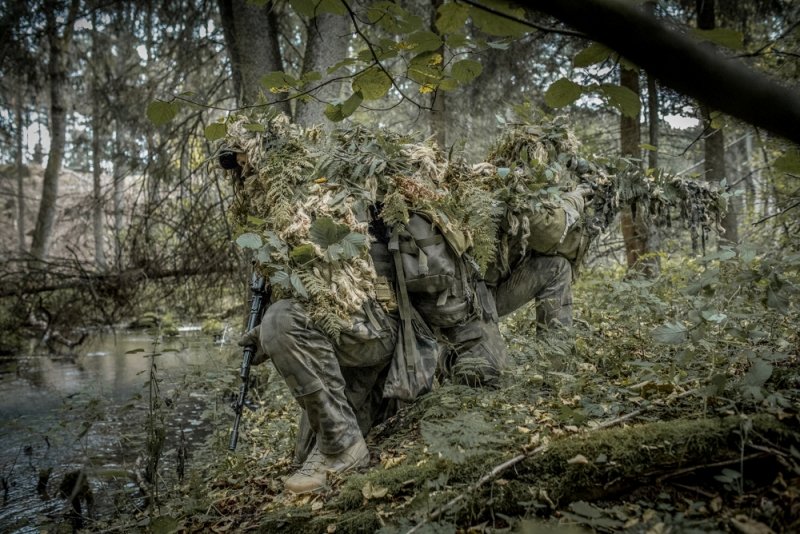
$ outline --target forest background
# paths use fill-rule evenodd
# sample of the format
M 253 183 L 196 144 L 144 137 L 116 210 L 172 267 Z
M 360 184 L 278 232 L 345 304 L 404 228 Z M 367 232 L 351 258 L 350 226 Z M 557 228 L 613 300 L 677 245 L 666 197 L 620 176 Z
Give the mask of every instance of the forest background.
M 517 382 L 550 391 L 560 414 L 555 424 L 516 422 L 521 436 L 571 432 L 576 423 L 641 410 L 640 401 L 702 391 L 691 406 L 717 404 L 713 415 L 763 413 L 794 421 L 798 381 L 797 286 L 800 185 L 799 119 L 800 11 L 789 0 L 620 2 L 615 0 L 544 2 L 342 2 L 338 0 L 149 2 L 44 1 L 5 3 L 1 17 L 0 180 L 3 225 L 0 234 L 0 351 L 11 356 L 30 350 L 29 339 L 40 341 L 34 351 L 48 354 L 73 350 L 84 333 L 147 317 L 164 324 L 168 316 L 208 321 L 210 331 L 227 322 L 241 328 L 249 265 L 226 215 L 233 189 L 215 162 L 227 115 L 239 109 L 271 108 L 284 112 L 298 125 L 331 128 L 352 123 L 431 136 L 445 149 L 476 163 L 517 116 L 566 113 L 586 154 L 637 159 L 644 169 L 661 169 L 724 190 L 730 207 L 721 233 L 703 231 L 699 242 L 690 238 L 683 221 L 658 228 L 638 201 L 623 209 L 618 223 L 593 245 L 577 289 L 578 352 L 558 370 L 531 355 L 550 352 L 528 338 L 530 320 L 524 312 L 505 324 L 509 344 L 526 374 Z M 712 514 L 726 529 L 747 521 L 790 530 L 799 499 L 773 479 L 763 483 L 783 515 L 740 510 L 734 498 Z M 626 522 L 591 507 L 566 508 L 579 497 L 553 502 L 537 493 L 519 516 L 564 507 L 576 522 L 602 529 L 603 520 Z M 747 490 L 741 462 L 715 474 L 720 488 L 703 490 L 708 512 L 716 495 L 744 496 Z M 455 477 L 424 488 L 430 512 L 449 492 L 469 493 L 475 481 Z M 768 457 L 797 482 L 798 449 L 782 441 Z M 494 510 L 490 504 L 450 518 L 456 525 L 481 525 Z M 435 447 L 465 449 L 453 436 L 418 429 Z M 468 411 L 475 429 L 488 422 Z M 452 469 L 465 461 L 443 454 Z M 388 496 L 419 490 L 390 488 Z M 384 499 L 364 490 L 366 502 Z M 602 382 L 588 379 L 602 369 Z M 527 399 L 525 413 L 539 405 Z

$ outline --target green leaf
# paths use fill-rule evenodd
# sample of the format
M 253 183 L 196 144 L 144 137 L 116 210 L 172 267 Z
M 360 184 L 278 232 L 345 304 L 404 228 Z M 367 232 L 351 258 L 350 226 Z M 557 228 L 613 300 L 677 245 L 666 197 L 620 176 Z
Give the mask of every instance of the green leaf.
M 741 50 L 744 48 L 743 37 L 743 33 L 729 28 L 716 28 L 711 30 L 695 29 L 693 31 L 697 38 L 703 41 L 708 41 L 735 50 Z
M 583 87 L 566 78 L 561 78 L 549 86 L 545 93 L 545 101 L 547 105 L 553 108 L 558 108 L 563 107 L 572 103 L 582 95 Z
M 214 141 L 221 138 L 225 137 L 227 133 L 227 127 L 225 123 L 221 123 L 217 122 L 209 125 L 205 127 L 204 132 L 206 138 L 210 141 Z
M 322 217 L 315 220 L 312 224 L 309 230 L 309 236 L 312 241 L 324 249 L 331 245 L 339 242 L 350 233 L 349 226 L 342 224 L 338 224 L 328 217 Z
M 286 92 L 291 88 L 296 88 L 302 84 L 298 80 L 282 71 L 273 71 L 264 75 L 261 79 L 260 83 L 272 92 Z
M 357 257 L 360 253 L 360 249 L 366 249 L 368 244 L 367 236 L 360 233 L 352 232 L 341 239 L 342 253 L 343 259 L 349 259 Z
M 470 13 L 473 21 L 480 30 L 488 34 L 496 36 L 503 36 L 520 37 L 530 30 L 526 26 L 510 19 L 490 12 L 475 6 L 470 6 Z M 483 0 L 480 4 L 494 11 L 506 14 L 513 18 L 524 19 L 525 13 L 523 8 L 511 8 L 508 3 L 498 0 Z
M 265 264 L 271 262 L 271 255 L 273 248 L 266 244 L 257 250 L 256 258 L 260 263 Z
M 794 148 L 790 148 L 774 161 L 774 166 L 777 171 L 785 173 L 800 174 L 800 149 Z
M 327 74 L 331 74 L 344 67 L 352 65 L 359 62 L 354 58 L 345 58 L 327 69 Z
M 291 259 L 298 264 L 304 264 L 309 262 L 316 258 L 316 252 L 313 245 L 309 243 L 305 243 L 292 248 L 290 255 Z
M 451 70 L 451 75 L 460 82 L 465 83 L 469 82 L 479 76 L 483 69 L 482 63 L 474 60 L 466 59 L 454 63 Z
M 651 144 L 643 143 L 639 145 L 642 149 L 650 151 L 657 151 L 658 149 L 659 148 Z
M 610 49 L 602 44 L 594 42 L 579 52 L 573 59 L 573 66 L 577 68 L 583 68 L 600 63 L 610 58 L 614 52 Z
M 442 47 L 442 39 L 435 33 L 428 31 L 418 31 L 408 37 L 407 42 L 416 45 L 412 48 L 416 52 L 420 52 L 435 51 Z
M 701 317 L 706 321 L 716 323 L 721 323 L 727 319 L 727 315 L 723 313 L 713 310 L 702 310 L 701 313 Z
M 374 66 L 355 77 L 352 83 L 352 87 L 355 92 L 360 92 L 364 100 L 373 100 L 381 98 L 388 92 L 392 85 L 392 81 L 386 73 L 381 68 Z
M 308 298 L 308 294 L 306 288 L 297 274 L 293 272 L 290 276 L 290 282 L 292 287 L 298 294 L 304 298 Z
M 236 243 L 242 248 L 248 249 L 254 249 L 256 250 L 262 247 L 263 243 L 261 237 L 254 233 L 246 233 L 241 235 L 236 239 Z
M 174 102 L 154 101 L 148 104 L 146 112 L 147 117 L 154 125 L 159 126 L 170 122 L 177 114 L 181 105 L 178 101 Z
M 421 17 L 413 15 L 394 2 L 384 1 L 380 1 L 371 4 L 367 12 L 367 18 L 371 24 L 376 24 L 388 32 L 395 34 L 407 34 L 422 29 L 423 25 L 423 21 Z
M 591 518 L 598 518 L 602 516 L 602 511 L 598 508 L 584 501 L 577 501 L 575 502 L 571 502 L 569 506 L 572 511 L 584 517 Z
M 354 113 L 363 100 L 362 92 L 354 92 L 348 99 L 341 103 L 333 104 L 328 104 L 324 112 L 327 118 L 333 122 L 340 122 Z
M 773 371 L 773 366 L 764 360 L 756 359 L 752 364 L 749 370 L 743 378 L 743 384 L 754 387 L 762 387 L 772 375 Z
M 171 516 L 166 515 L 162 515 L 153 518 L 148 526 L 148 530 L 154 534 L 170 534 L 177 531 L 179 526 L 179 520 Z
M 599 89 L 608 99 L 610 104 L 616 108 L 624 115 L 633 118 L 638 117 L 641 107 L 641 102 L 639 96 L 631 90 L 626 87 L 614 84 L 600 84 Z
M 435 53 L 427 52 L 420 55 L 411 60 L 407 73 L 409 78 L 420 84 L 427 84 L 434 85 L 439 83 L 442 78 L 442 71 L 440 67 L 430 60 L 434 59 Z
M 668 323 L 654 329 L 652 332 L 652 336 L 655 342 L 666 344 L 680 344 L 687 340 L 688 329 L 683 325 L 679 323 Z
M 266 132 L 266 128 L 263 124 L 254 122 L 252 123 L 247 123 L 243 125 L 243 128 L 248 131 L 255 132 L 262 132 L 260 133 Z
M 305 17 L 312 18 L 320 14 L 326 13 L 330 13 L 338 15 L 343 15 L 347 14 L 346 6 L 339 0 L 289 0 L 291 7 L 300 15 Z
M 317 71 L 311 71 L 302 75 L 301 80 L 306 83 L 316 81 L 322 80 L 322 74 Z
M 291 289 L 290 275 L 284 271 L 276 271 L 270 278 L 270 285 L 281 287 L 285 289 Z
M 441 34 L 450 34 L 463 30 L 470 12 L 470 8 L 468 6 L 452 2 L 440 6 L 437 11 L 437 15 L 435 25 Z

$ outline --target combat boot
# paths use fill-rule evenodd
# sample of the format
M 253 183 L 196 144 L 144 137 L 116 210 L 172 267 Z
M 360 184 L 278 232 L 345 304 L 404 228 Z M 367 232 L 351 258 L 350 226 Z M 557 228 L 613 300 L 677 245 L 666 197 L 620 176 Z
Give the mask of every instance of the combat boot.
M 328 473 L 340 474 L 356 468 L 367 466 L 370 458 L 368 449 L 363 437 L 359 435 L 357 440 L 351 445 L 339 453 L 332 455 L 322 454 L 316 446 L 306 460 L 302 467 L 285 481 L 285 488 L 289 491 L 296 494 L 303 494 L 321 490 L 326 485 Z

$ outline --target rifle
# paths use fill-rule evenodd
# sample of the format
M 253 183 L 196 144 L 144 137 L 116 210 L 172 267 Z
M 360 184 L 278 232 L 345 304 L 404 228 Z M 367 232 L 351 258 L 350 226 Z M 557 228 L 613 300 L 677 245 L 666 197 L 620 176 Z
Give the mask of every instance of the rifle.
M 237 401 L 232 405 L 235 415 L 229 446 L 229 450 L 235 450 L 238 442 L 239 426 L 249 384 L 249 378 L 252 359 L 255 353 L 255 347 L 248 346 L 243 349 L 243 358 L 240 370 L 240 376 L 242 380 Z M 261 321 L 265 306 L 269 299 L 270 288 L 266 284 L 265 279 L 255 271 L 251 281 L 251 304 L 247 327 L 247 332 L 257 327 Z

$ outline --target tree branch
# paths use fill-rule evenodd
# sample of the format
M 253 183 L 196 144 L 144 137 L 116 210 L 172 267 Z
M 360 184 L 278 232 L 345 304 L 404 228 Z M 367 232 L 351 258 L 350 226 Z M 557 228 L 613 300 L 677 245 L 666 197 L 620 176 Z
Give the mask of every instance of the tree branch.
M 652 16 L 630 3 L 620 0 L 514 0 L 516 5 L 531 8 L 551 15 L 585 33 L 591 38 L 608 46 L 646 70 L 667 85 L 718 110 L 770 131 L 800 144 L 800 93 L 784 86 L 764 74 L 749 68 L 739 60 L 724 56 L 684 34 L 669 28 Z

